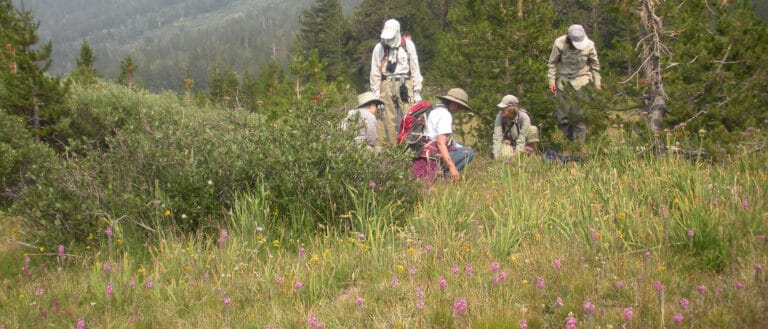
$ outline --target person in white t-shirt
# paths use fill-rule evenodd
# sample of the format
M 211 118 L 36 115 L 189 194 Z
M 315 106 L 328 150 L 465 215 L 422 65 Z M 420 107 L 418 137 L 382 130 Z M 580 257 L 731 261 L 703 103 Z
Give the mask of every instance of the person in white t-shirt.
M 444 177 L 449 177 L 453 180 L 461 179 L 460 171 L 474 159 L 475 151 L 471 148 L 462 146 L 453 139 L 453 114 L 462 110 L 471 109 L 468 103 L 468 94 L 460 88 L 452 88 L 444 96 L 438 96 L 439 100 L 429 114 L 426 122 L 425 134 L 430 140 L 421 156 L 414 160 L 414 164 L 412 172 L 414 177 L 427 180 L 433 180 L 439 172 L 440 164 L 442 164 Z

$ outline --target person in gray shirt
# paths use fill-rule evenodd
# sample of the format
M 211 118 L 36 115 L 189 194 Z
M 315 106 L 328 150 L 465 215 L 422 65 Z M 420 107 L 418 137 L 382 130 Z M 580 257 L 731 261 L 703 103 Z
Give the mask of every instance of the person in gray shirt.
M 379 105 L 383 104 L 380 98 L 371 92 L 366 92 L 358 95 L 358 107 L 349 111 L 341 125 L 341 130 L 346 130 L 355 122 L 360 122 L 360 128 L 358 134 L 353 140 L 357 143 L 364 143 L 370 148 L 377 148 L 378 144 L 376 112 Z

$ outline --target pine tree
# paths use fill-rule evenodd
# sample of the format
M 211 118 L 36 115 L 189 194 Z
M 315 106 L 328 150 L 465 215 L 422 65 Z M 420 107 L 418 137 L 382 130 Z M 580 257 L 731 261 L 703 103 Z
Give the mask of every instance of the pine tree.
M 118 83 L 122 84 L 128 87 L 128 88 L 132 88 L 133 84 L 133 74 L 138 67 L 134 64 L 132 59 L 129 55 L 121 61 L 120 68 L 120 73 L 118 77 Z
M 86 39 L 83 39 L 83 43 L 82 43 L 79 57 L 76 59 L 77 69 L 77 77 L 82 81 L 86 83 L 92 82 L 98 75 L 96 71 L 94 70 L 95 56 L 89 44 Z
M 57 110 L 67 92 L 67 85 L 61 83 L 60 79 L 45 74 L 51 63 L 52 46 L 50 42 L 38 47 L 39 39 L 36 33 L 39 23 L 35 22 L 31 11 L 17 10 L 7 1 L 0 0 L 0 21 L 4 25 L 0 36 L 3 46 L 0 62 L 0 108 L 7 109 L 11 114 L 23 117 L 31 126 L 37 139 L 45 138 L 44 124 L 56 122 Z
M 341 5 L 339 0 L 317 0 L 316 4 L 304 10 L 299 19 L 301 27 L 295 42 L 295 47 L 302 56 L 307 57 L 312 50 L 316 49 L 320 58 L 326 63 L 324 70 L 328 82 L 340 78 L 344 78 L 348 80 L 353 72 L 351 47 L 352 35 L 349 21 L 343 14 Z
M 238 76 L 231 67 L 227 66 L 221 68 L 217 63 L 211 70 L 209 77 L 210 89 L 209 93 L 212 101 L 232 110 L 239 109 L 242 107 L 239 101 L 239 89 L 240 85 Z

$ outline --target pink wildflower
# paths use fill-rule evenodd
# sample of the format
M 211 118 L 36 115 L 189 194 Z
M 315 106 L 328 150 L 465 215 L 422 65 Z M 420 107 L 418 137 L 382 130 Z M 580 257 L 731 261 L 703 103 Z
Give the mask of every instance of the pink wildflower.
M 223 228 L 220 232 L 220 236 L 217 241 L 218 246 L 222 246 L 226 241 L 228 237 L 228 231 L 224 229 Z
M 133 279 L 129 282 L 129 286 L 132 290 L 134 288 L 136 284 L 136 280 L 134 279 Z
M 306 249 L 302 246 L 301 245 L 298 249 L 298 252 L 299 256 L 304 256 L 306 252 Z
M 37 296 L 40 296 L 44 294 L 45 292 L 45 290 L 43 288 L 39 287 L 38 286 L 35 290 L 34 294 Z
M 294 288 L 295 290 L 299 290 L 302 289 L 303 285 L 302 282 L 298 281 L 296 283 L 295 281 Z
M 114 292 L 112 283 L 110 282 L 109 282 L 106 287 L 106 291 L 105 292 L 108 299 L 112 297 Z
M 454 264 L 451 268 L 451 270 L 452 274 L 457 275 L 459 271 L 459 270 L 458 266 Z
M 563 297 L 558 296 L 556 299 L 555 305 L 559 308 L 564 306 L 564 302 L 562 298 Z
M 651 255 L 650 251 L 646 251 L 644 254 L 644 259 L 647 260 L 651 257 Z
M 466 274 L 470 276 L 473 274 L 473 266 L 471 264 L 467 264 L 469 265 L 466 265 L 465 270 Z
M 618 288 L 622 288 L 624 285 L 624 281 L 623 281 L 620 280 L 615 282 L 615 287 Z
M 624 312 L 624 317 L 625 321 L 629 321 L 633 318 L 634 314 L 633 308 L 631 307 L 627 307 L 629 308 L 625 308 L 623 314 Z
M 431 245 L 426 245 L 424 248 L 424 252 L 428 254 L 429 253 L 431 252 L 433 248 L 432 247 Z
M 544 279 L 540 277 L 537 277 L 536 282 L 536 287 L 539 289 L 544 289 L 545 286 Z
M 519 325 L 520 329 L 524 329 L 528 328 L 528 325 L 527 320 L 523 319 L 521 321 L 520 319 Z
M 761 270 L 763 269 L 761 264 L 759 263 L 755 263 L 754 266 L 755 271 L 759 273 L 759 272 L 763 271 Z
M 503 272 L 500 272 L 498 277 L 501 281 L 505 281 L 507 280 L 507 276 L 506 272 L 502 271 Z
M 577 326 L 577 321 L 575 317 L 573 315 L 569 314 L 569 315 L 566 319 L 566 329 L 575 329 Z
M 682 298 L 679 302 L 679 304 L 682 310 L 686 310 L 689 308 L 690 304 L 689 300 L 685 298 Z
M 409 269 L 409 272 L 411 275 L 415 275 L 417 272 L 417 270 L 415 266 L 411 266 Z
M 447 280 L 446 282 L 445 278 L 441 277 L 439 280 L 439 285 L 441 290 L 445 290 L 447 286 Z
M 591 237 L 592 241 L 596 242 L 598 240 L 599 236 L 597 231 L 593 230 L 591 232 Z
M 654 281 L 654 283 L 653 283 L 655 291 L 660 294 L 663 293 L 665 288 L 663 284 L 659 281 Z
M 561 268 L 561 261 L 559 258 L 554 260 L 553 265 L 556 270 L 560 270 Z
M 595 306 L 591 301 L 587 300 L 585 300 L 583 304 L 583 309 L 586 314 L 591 315 L 593 314 L 595 310 Z
M 466 298 L 455 298 L 453 304 L 454 310 L 458 313 L 463 313 L 467 310 L 468 303 Z
M 65 253 L 65 249 L 63 245 L 61 243 L 58 247 L 58 253 L 59 257 L 63 257 Z
M 102 268 L 104 273 L 107 274 L 109 274 L 111 271 L 112 267 L 110 263 L 105 263 Z
M 146 290 L 147 289 L 152 289 L 153 287 L 153 282 L 150 280 L 145 283 Z
M 682 324 L 683 320 L 684 319 L 682 314 L 678 313 L 677 313 L 673 315 L 673 320 L 676 326 L 677 324 L 678 326 Z
M 734 285 L 736 289 L 740 289 L 739 290 L 744 288 L 744 284 L 741 281 L 737 280 L 738 281 L 735 281 Z
M 224 297 L 222 302 L 225 307 L 229 307 L 232 301 L 230 297 Z
M 707 286 L 705 285 L 700 285 L 698 286 L 697 287 L 697 291 L 701 294 L 703 295 L 706 294 L 707 290 Z
M 80 318 L 76 320 L 76 329 L 85 329 L 86 327 L 86 323 L 84 319 Z
M 391 287 L 393 288 L 397 288 L 399 285 L 399 279 L 395 276 L 393 276 L 391 282 Z
M 497 273 L 500 268 L 500 266 L 498 262 L 492 262 L 490 265 L 491 271 L 495 273 L 496 271 Z
M 111 226 L 110 226 L 105 229 L 105 235 L 106 235 L 108 239 L 112 239 L 113 235 L 113 231 Z
M 748 209 L 749 205 L 749 203 L 747 199 L 743 199 L 741 204 L 743 209 L 746 210 Z
M 262 233 L 264 229 L 262 228 L 264 227 L 259 226 L 257 227 L 256 228 L 256 232 L 258 233 Z
M 689 239 L 693 239 L 695 234 L 694 231 L 695 230 L 690 229 L 692 230 L 688 230 L 687 235 Z
M 356 301 L 355 302 L 357 306 L 362 306 L 364 303 L 364 299 L 361 297 L 357 297 Z

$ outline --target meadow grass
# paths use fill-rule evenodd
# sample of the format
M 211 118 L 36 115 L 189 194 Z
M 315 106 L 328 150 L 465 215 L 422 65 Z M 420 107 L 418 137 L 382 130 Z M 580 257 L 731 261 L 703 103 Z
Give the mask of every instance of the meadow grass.
M 761 267 L 768 262 L 766 187 L 768 183 L 768 157 L 761 153 L 732 158 L 721 164 L 700 163 L 673 156 L 638 156 L 628 148 L 600 151 L 582 163 L 551 163 L 535 155 L 501 163 L 478 159 L 467 168 L 462 182 L 436 184 L 426 191 L 424 200 L 406 217 L 396 206 L 375 204 L 375 189 L 349 192 L 359 207 L 328 222 L 337 224 L 306 228 L 302 235 L 284 228 L 279 222 L 304 223 L 300 215 L 286 219 L 264 202 L 263 190 L 240 195 L 216 236 L 187 236 L 164 232 L 154 235 L 152 241 L 123 241 L 117 226 L 109 237 L 106 232 L 94 232 L 102 248 L 57 252 L 58 241 L 42 248 L 7 242 L 0 247 L 0 282 L 5 286 L 0 296 L 0 328 L 78 327 L 78 321 L 90 328 L 608 328 L 674 328 L 757 328 L 768 322 L 768 287 Z M 2 218 L 2 241 L 16 241 L 17 218 Z

